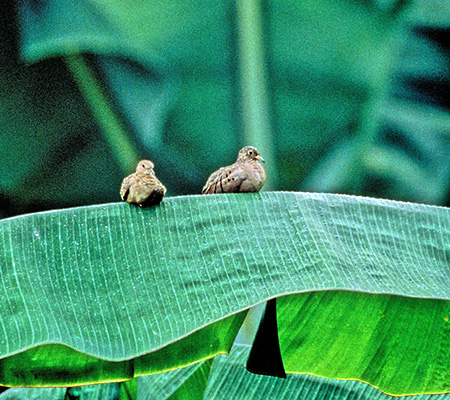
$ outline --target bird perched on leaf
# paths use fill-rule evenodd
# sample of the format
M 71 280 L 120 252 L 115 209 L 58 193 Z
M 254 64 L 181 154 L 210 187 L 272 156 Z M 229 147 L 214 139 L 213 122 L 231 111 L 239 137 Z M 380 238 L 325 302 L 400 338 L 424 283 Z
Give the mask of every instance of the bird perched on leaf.
M 166 192 L 166 188 L 158 179 L 155 174 L 153 161 L 148 160 L 142 160 L 137 164 L 136 172 L 124 178 L 120 191 L 120 195 L 123 201 L 141 206 L 150 206 L 159 204 L 162 200 Z
M 230 166 L 223 167 L 211 174 L 202 190 L 202 194 L 225 193 L 254 192 L 259 192 L 263 185 L 266 179 L 266 174 L 264 168 L 258 161 L 264 162 L 257 149 L 251 146 L 246 146 L 240 150 L 236 162 Z

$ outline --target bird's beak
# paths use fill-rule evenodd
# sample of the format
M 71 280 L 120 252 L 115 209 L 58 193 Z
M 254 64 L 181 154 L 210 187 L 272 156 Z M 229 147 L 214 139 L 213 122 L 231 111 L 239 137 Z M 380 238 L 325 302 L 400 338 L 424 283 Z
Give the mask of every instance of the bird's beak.
M 263 163 L 265 163 L 265 160 L 259 155 L 258 154 L 255 158 Z

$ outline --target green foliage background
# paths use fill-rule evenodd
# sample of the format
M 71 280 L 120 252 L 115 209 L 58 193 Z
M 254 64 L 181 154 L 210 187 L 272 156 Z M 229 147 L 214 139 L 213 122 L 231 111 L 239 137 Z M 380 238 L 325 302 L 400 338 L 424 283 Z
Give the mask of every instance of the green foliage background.
M 360 194 L 448 206 L 450 177 L 449 54 L 450 1 L 446 0 L 348 0 L 302 1 L 280 0 L 222 2 L 103 0 L 6 0 L 0 16 L 0 120 L 2 128 L 0 147 L 0 215 L 4 217 L 36 211 L 119 201 L 118 189 L 123 176 L 131 172 L 140 157 L 154 160 L 157 174 L 169 189 L 168 196 L 198 193 L 209 174 L 220 166 L 232 162 L 241 146 L 253 143 L 267 160 L 268 180 L 265 190 L 304 190 Z
M 98 1 L 91 0 L 7 1 L 2 13 L 0 52 L 0 117 L 2 128 L 0 177 L 1 211 L 5 216 L 37 210 L 114 201 L 123 175 L 132 171 L 138 157 L 154 159 L 158 174 L 169 189 L 169 195 L 198 193 L 212 169 L 233 161 L 239 148 L 246 144 L 256 145 L 268 160 L 269 180 L 266 189 L 329 191 L 362 194 L 446 205 L 450 172 L 448 132 L 448 51 L 446 35 L 450 19 L 447 1 L 342 0 L 312 1 L 238 1 L 234 2 Z

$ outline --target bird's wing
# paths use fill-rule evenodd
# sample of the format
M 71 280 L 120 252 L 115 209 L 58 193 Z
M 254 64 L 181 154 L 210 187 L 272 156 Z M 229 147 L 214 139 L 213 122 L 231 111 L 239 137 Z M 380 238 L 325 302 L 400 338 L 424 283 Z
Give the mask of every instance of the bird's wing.
M 146 187 L 149 192 L 150 192 L 158 188 L 163 188 L 165 194 L 166 189 L 165 187 L 153 173 L 152 175 L 148 175 L 144 178 L 140 178 L 139 181 L 139 185 L 144 186 Z
M 129 190 L 131 182 L 130 176 L 126 176 L 128 177 L 125 177 L 122 183 L 120 191 L 120 195 L 123 201 L 126 201 L 127 198 L 129 193 Z
M 204 187 L 203 186 L 202 194 L 225 193 L 232 193 L 239 192 L 241 184 L 247 177 L 247 172 L 239 166 L 233 165 L 227 167 L 223 167 L 218 170 L 211 175 L 208 179 Z

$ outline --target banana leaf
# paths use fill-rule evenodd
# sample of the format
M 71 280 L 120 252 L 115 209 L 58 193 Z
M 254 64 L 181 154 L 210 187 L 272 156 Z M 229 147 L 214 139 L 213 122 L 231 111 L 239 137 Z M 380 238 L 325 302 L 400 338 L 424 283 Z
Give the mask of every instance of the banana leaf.
M 229 351 L 247 309 L 272 298 L 277 298 L 279 338 L 282 359 L 287 373 L 309 373 L 332 378 L 362 380 L 392 395 L 449 392 L 449 328 L 449 212 L 446 208 L 342 195 L 278 192 L 266 193 L 169 197 L 158 207 L 145 209 L 117 203 L 30 214 L 0 221 L 1 271 L 0 384 L 7 386 L 55 386 L 126 380 L 136 376 L 176 369 Z

